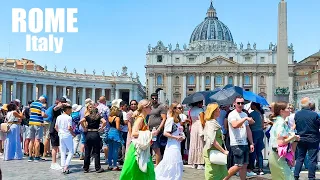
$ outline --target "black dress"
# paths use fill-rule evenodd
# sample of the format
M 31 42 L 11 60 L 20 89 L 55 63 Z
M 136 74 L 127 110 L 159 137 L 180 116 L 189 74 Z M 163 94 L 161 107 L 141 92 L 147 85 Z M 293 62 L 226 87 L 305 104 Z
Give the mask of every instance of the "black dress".
M 95 168 L 97 171 L 100 170 L 101 167 L 100 162 L 100 152 L 102 141 L 100 137 L 100 135 L 98 131 L 89 131 L 85 133 L 86 142 L 85 147 L 85 151 L 84 166 L 83 168 L 86 172 L 89 168 L 90 164 L 90 157 L 91 153 L 93 158 L 94 156 L 95 162 Z M 85 118 L 88 124 L 87 130 L 94 129 L 99 129 L 99 128 L 101 117 L 97 119 L 92 119 L 88 116 L 85 117 Z

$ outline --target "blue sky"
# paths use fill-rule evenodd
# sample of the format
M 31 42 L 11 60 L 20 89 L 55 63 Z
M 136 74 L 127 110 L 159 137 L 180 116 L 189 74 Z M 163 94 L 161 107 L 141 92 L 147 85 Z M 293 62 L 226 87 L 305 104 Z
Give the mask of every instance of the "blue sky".
M 40 0 L 9 0 L 11 1 L 0 1 L 0 57 L 9 57 L 8 42 L 10 42 L 10 58 L 26 58 L 34 60 L 43 67 L 46 63 L 49 70 L 53 70 L 55 65 L 60 72 L 66 65 L 69 72 L 76 68 L 78 72 L 83 72 L 85 67 L 89 74 L 95 69 L 97 74 L 101 74 L 103 69 L 109 75 L 113 71 L 121 71 L 121 67 L 126 65 L 129 71 L 138 72 L 144 84 L 145 64 L 148 44 L 155 46 L 158 40 L 162 40 L 165 45 L 170 43 L 174 45 L 179 42 L 181 46 L 188 42 L 193 29 L 204 19 L 211 0 L 163 0 L 159 1 L 153 0 L 97 0 L 93 1 L 65 0 L 46 1 Z M 23 8 L 27 10 L 34 7 L 41 8 L 78 8 L 77 21 L 76 25 L 79 29 L 79 33 L 65 33 L 55 34 L 56 37 L 64 37 L 63 51 L 59 55 L 52 52 L 25 52 L 26 33 L 11 33 L 11 8 Z M 219 19 L 229 27 L 237 44 L 251 42 L 257 42 L 257 49 L 267 49 L 270 42 L 277 43 L 277 26 L 278 0 L 213 0 Z M 320 50 L 319 17 L 318 8 L 320 4 L 320 0 L 297 1 L 288 1 L 288 35 L 289 43 L 293 43 L 295 51 L 295 59 L 298 61 Z M 37 36 L 49 36 L 45 33 L 41 33 Z

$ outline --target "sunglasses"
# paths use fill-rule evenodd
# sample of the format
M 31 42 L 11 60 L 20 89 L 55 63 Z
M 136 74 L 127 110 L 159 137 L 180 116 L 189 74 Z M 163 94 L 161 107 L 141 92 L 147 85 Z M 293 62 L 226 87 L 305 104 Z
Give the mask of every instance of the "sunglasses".
M 183 108 L 181 107 L 176 107 L 181 110 Z
M 136 104 L 129 104 L 132 105 L 138 105 Z
M 150 99 L 156 100 L 159 98 L 152 98 Z
M 237 102 L 238 105 L 244 105 L 244 102 Z

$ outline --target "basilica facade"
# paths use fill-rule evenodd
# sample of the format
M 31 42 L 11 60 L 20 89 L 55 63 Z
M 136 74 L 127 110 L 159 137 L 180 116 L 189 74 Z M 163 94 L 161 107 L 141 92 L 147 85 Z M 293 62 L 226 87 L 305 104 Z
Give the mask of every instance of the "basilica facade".
M 219 87 L 229 84 L 240 86 L 263 96 L 270 102 L 274 101 L 276 72 L 277 54 L 277 45 L 272 43 L 265 45 L 265 49 L 257 49 L 257 43 L 241 43 L 237 44 L 233 38 L 231 31 L 218 17 L 215 9 L 211 3 L 205 18 L 192 32 L 189 43 L 185 44 L 181 47 L 177 43 L 173 48 L 170 43 L 167 47 L 162 41 L 158 41 L 156 46 L 149 45 L 146 57 L 146 85 L 148 97 L 159 88 L 163 89 L 162 101 L 167 103 L 171 103 L 175 101 L 180 102 L 187 96 L 198 91 L 212 90 Z M 294 62 L 294 51 L 292 43 L 288 48 L 289 91 L 293 92 Z M 289 101 L 293 101 L 293 94 L 294 93 L 290 93 Z

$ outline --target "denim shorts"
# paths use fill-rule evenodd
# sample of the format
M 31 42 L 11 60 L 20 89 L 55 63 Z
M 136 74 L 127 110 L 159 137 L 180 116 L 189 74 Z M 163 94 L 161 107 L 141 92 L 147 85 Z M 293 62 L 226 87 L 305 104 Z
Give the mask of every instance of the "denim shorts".
M 234 163 L 234 165 L 241 167 L 242 166 L 249 163 L 249 149 L 248 145 L 234 145 L 236 146 L 231 146 L 231 150 L 233 155 Z
M 80 140 L 81 144 L 85 144 L 86 142 L 86 138 L 85 133 L 81 132 L 81 136 Z

